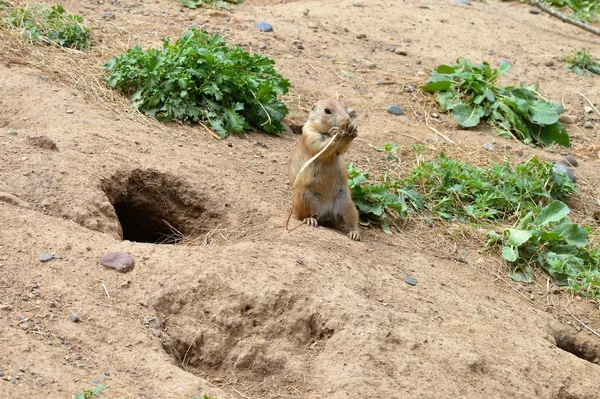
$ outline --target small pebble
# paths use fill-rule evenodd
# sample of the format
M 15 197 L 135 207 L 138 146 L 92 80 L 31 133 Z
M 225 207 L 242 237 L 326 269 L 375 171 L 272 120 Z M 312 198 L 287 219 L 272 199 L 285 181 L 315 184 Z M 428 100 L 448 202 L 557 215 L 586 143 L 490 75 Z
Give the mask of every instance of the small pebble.
M 50 260 L 53 259 L 54 259 L 54 255 L 50 253 L 41 253 L 39 257 L 39 259 L 41 262 L 45 262 Z
M 355 37 L 358 39 L 364 39 L 368 36 L 366 34 L 362 33 L 360 34 L 359 34 Z
M 272 32 L 273 30 L 273 26 L 267 22 L 263 21 L 260 21 L 255 24 L 256 29 L 257 28 L 263 32 Z
M 530 8 L 529 10 L 529 14 L 530 13 L 535 15 L 540 14 L 540 10 L 537 8 Z
M 71 109 L 67 109 L 66 112 L 68 114 L 73 114 L 74 112 L 75 111 Z
M 111 252 L 100 257 L 99 261 L 101 265 L 106 266 L 104 267 L 112 268 L 120 272 L 124 273 L 133 268 L 134 264 L 134 258 L 130 253 L 121 251 L 114 251 L 116 252 Z
M 456 4 L 460 4 L 471 5 L 471 4 L 470 0 L 454 0 L 454 1 Z
M 396 47 L 392 45 L 387 45 L 386 48 L 387 51 L 394 52 L 396 49 Z
M 390 113 L 394 115 L 404 115 L 404 113 L 402 109 L 397 105 L 389 105 L 386 109 L 388 113 Z
M 354 7 L 358 7 L 361 8 L 365 6 L 361 3 L 353 3 L 353 4 Z
M 438 119 L 440 117 L 439 113 L 435 112 L 434 111 L 431 115 L 432 118 Z
M 408 52 L 405 50 L 404 50 L 397 48 L 394 52 L 399 55 L 406 56 L 408 55 Z
M 407 277 L 404 279 L 405 283 L 406 283 L 412 286 L 415 286 L 416 285 L 416 281 L 415 279 L 410 277 Z
M 577 116 L 573 115 L 562 114 L 559 118 L 559 121 L 566 124 L 573 124 L 577 123 Z
M 116 19 L 116 14 L 111 12 L 107 12 L 107 13 L 102 14 L 101 18 L 105 20 L 112 20 Z
M 553 67 L 555 64 L 554 60 L 549 60 L 545 62 L 544 65 L 548 67 Z
M 301 266 L 304 262 L 303 258 L 298 257 L 297 259 L 296 257 L 296 263 L 301 264 Z
M 553 171 L 556 173 L 565 173 L 569 179 L 573 181 L 574 182 L 576 182 L 577 178 L 570 168 L 564 165 L 560 164 L 555 164 L 553 167 Z
M 79 316 L 75 313 L 71 313 L 70 318 L 72 322 L 76 323 L 80 321 L 80 320 Z
M 490 142 L 485 144 L 481 147 L 484 148 L 484 149 L 489 151 L 493 151 L 495 150 L 495 146 L 494 143 Z
M 578 162 L 576 158 L 575 157 L 571 155 L 568 155 L 560 161 L 558 162 L 561 164 L 567 166 L 577 167 L 578 166 Z
M 586 114 L 591 113 L 591 111 L 594 109 L 590 106 L 587 105 L 583 107 L 584 111 Z M 10 130 L 9 133 L 10 135 Z M 15 133 L 16 135 L 16 130 Z
M 593 122 L 589 121 L 586 121 L 583 125 L 584 128 L 589 129 L 593 129 L 594 127 L 594 126 Z
M 163 333 L 159 330 L 153 330 L 153 335 L 157 337 L 160 337 L 162 334 Z
M 258 49 L 261 50 L 263 50 L 267 48 L 267 45 L 265 43 L 261 43 L 258 45 Z
M 10 135 L 16 136 L 19 133 L 15 130 L 8 130 L 7 134 Z

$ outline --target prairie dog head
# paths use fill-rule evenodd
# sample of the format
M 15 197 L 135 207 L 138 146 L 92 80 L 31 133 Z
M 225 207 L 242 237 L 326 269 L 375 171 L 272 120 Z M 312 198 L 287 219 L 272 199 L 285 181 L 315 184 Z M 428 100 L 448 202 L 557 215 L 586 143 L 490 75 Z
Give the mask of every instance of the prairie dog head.
M 347 128 L 350 123 L 350 117 L 343 102 L 338 100 L 330 99 L 325 99 L 317 102 L 313 107 L 309 115 L 308 123 L 316 130 L 323 134 L 328 133 L 332 127 L 338 127 L 343 130 Z

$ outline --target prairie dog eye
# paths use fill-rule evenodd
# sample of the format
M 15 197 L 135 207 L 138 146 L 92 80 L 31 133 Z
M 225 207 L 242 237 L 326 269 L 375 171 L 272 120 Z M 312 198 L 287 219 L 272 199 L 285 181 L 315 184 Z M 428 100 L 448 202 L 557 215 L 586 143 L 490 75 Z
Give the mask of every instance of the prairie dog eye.
M 325 108 L 324 111 L 326 114 L 331 114 L 331 110 L 329 108 Z

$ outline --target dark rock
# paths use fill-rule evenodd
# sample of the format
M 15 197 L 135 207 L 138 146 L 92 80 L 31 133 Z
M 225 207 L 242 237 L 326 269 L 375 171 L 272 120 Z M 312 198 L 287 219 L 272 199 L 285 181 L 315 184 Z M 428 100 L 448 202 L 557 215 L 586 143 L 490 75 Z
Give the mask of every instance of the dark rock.
M 403 49 L 396 48 L 394 52 L 399 55 L 406 56 L 408 55 L 408 52 L 405 50 L 401 50 Z
M 27 138 L 27 142 L 32 145 L 41 148 L 56 151 L 58 150 L 56 143 L 52 140 L 46 136 L 42 135 L 38 135 L 40 136 L 28 136 Z
M 255 24 L 256 29 L 257 28 L 263 32 L 272 32 L 273 30 L 273 26 L 269 23 L 264 21 L 260 21 Z
M 109 12 L 102 14 L 101 18 L 105 20 L 112 20 L 116 19 L 116 14 L 112 12 Z
M 535 15 L 540 14 L 540 10 L 537 8 L 530 8 L 529 10 L 529 14 L 530 13 Z
M 576 158 L 575 157 L 571 155 L 568 155 L 560 161 L 559 160 L 559 164 L 564 165 L 568 167 L 573 166 L 571 167 L 576 167 L 578 166 L 578 162 Z
M 359 34 L 355 37 L 358 39 L 364 39 L 368 36 L 366 34 L 362 33 L 360 34 Z
M 115 269 L 118 271 L 123 273 L 128 271 L 133 268 L 134 264 L 134 260 L 133 256 L 129 253 L 121 251 L 117 251 L 115 252 L 111 252 L 100 257 L 100 264 L 106 267 Z
M 553 171 L 556 173 L 565 173 L 569 179 L 573 181 L 574 182 L 576 182 L 577 178 L 576 176 L 570 168 L 564 165 L 560 164 L 555 164 L 553 167 Z
M 386 109 L 388 113 L 390 113 L 394 115 L 404 115 L 404 113 L 402 109 L 397 105 L 389 105 Z
M 404 280 L 404 282 L 412 286 L 415 286 L 417 284 L 415 279 L 410 277 L 406 277 Z
M 549 60 L 544 62 L 544 65 L 548 67 L 551 67 L 555 65 L 555 61 L 553 60 Z

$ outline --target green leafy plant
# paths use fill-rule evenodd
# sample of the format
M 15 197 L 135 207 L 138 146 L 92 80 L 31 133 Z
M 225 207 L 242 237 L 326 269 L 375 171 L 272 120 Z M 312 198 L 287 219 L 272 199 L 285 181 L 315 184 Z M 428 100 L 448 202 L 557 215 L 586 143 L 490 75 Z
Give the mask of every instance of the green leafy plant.
M 574 183 L 563 172 L 553 171 L 553 164 L 541 161 L 534 157 L 525 163 L 513 166 L 507 162 L 482 168 L 475 167 L 460 161 L 451 159 L 442 153 L 435 161 L 423 162 L 409 172 L 407 176 L 403 179 L 403 183 L 414 187 L 422 196 L 428 210 L 435 215 L 447 220 L 465 222 L 479 222 L 498 219 L 507 219 L 527 213 L 541 203 L 547 203 L 555 199 L 561 199 L 576 191 Z
M 583 74 L 590 76 L 592 73 L 600 75 L 600 59 L 591 54 L 585 49 L 575 50 L 561 58 L 569 64 L 566 69 L 567 72 L 571 72 L 576 74 L 580 76 L 585 75 Z
M 399 159 L 397 152 L 399 148 L 399 144 L 386 143 L 379 147 L 380 150 L 386 151 L 388 155 L 386 159 L 398 161 Z
M 398 181 L 389 181 L 386 176 L 379 184 L 368 183 L 369 174 L 356 169 L 352 162 L 348 166 L 349 187 L 350 186 L 352 198 L 359 211 L 361 225 L 366 226 L 373 224 L 381 227 L 386 234 L 391 234 L 390 226 L 392 219 L 395 215 L 394 212 L 402 218 L 406 218 L 410 208 L 422 208 L 422 201 L 419 195 L 408 187 L 403 185 Z
M 239 47 L 229 45 L 218 34 L 212 34 L 192 28 L 183 33 L 173 45 L 167 39 L 163 39 L 163 49 L 149 49 L 144 51 L 139 45 L 130 49 L 124 54 L 113 58 L 104 63 L 108 73 L 107 82 L 113 88 L 119 89 L 131 97 L 138 109 L 147 115 L 164 122 L 173 119 L 205 122 L 223 138 L 230 132 L 237 133 L 253 128 L 272 134 L 280 133 L 283 128 L 282 121 L 289 109 L 278 98 L 288 92 L 289 82 L 273 69 L 274 61 L 262 55 L 251 55 Z
M 541 0 L 540 2 L 551 6 L 555 6 L 561 8 L 569 8 L 573 13 L 572 17 L 575 19 L 586 22 L 597 20 L 600 13 L 600 2 L 597 0 Z
M 476 126 L 483 120 L 495 127 L 503 137 L 514 137 L 528 144 L 548 146 L 554 143 L 569 147 L 569 137 L 567 132 L 558 120 L 564 109 L 562 105 L 547 101 L 538 94 L 536 86 L 504 87 L 495 85 L 496 79 L 510 69 L 509 63 L 502 63 L 499 68 L 493 70 L 486 61 L 477 66 L 462 57 L 453 65 L 441 65 L 435 69 L 427 83 L 419 88 L 424 91 L 436 93 L 436 100 L 443 111 L 450 111 L 452 116 L 461 126 L 468 128 Z
M 92 389 L 85 390 L 83 393 L 80 393 L 75 395 L 75 399 L 92 399 L 98 397 L 104 389 L 108 387 L 104 384 L 98 384 Z
M 209 8 L 216 8 L 230 10 L 230 3 L 237 4 L 243 3 L 246 0 L 177 0 L 178 2 L 187 7 L 193 9 L 200 7 Z
M 91 32 L 85 25 L 82 17 L 69 13 L 60 5 L 56 5 L 49 8 L 43 5 L 33 4 L 29 4 L 20 8 L 13 8 L 9 3 L 3 2 L 0 6 L 0 11 L 7 15 L 2 15 L 0 24 L 5 28 L 20 29 L 22 36 L 32 43 L 55 43 L 63 47 L 85 50 L 89 48 L 90 44 Z
M 530 282 L 534 279 L 533 267 L 539 267 L 546 271 L 559 286 L 566 287 L 580 294 L 600 299 L 600 248 L 590 246 L 589 235 L 592 229 L 570 222 L 567 216 L 570 211 L 567 205 L 559 201 L 554 201 L 543 207 L 539 207 L 531 211 L 520 220 L 514 228 L 505 229 L 501 235 L 494 231 L 488 232 L 488 246 L 502 246 L 502 256 L 513 268 L 511 276 L 515 281 Z

